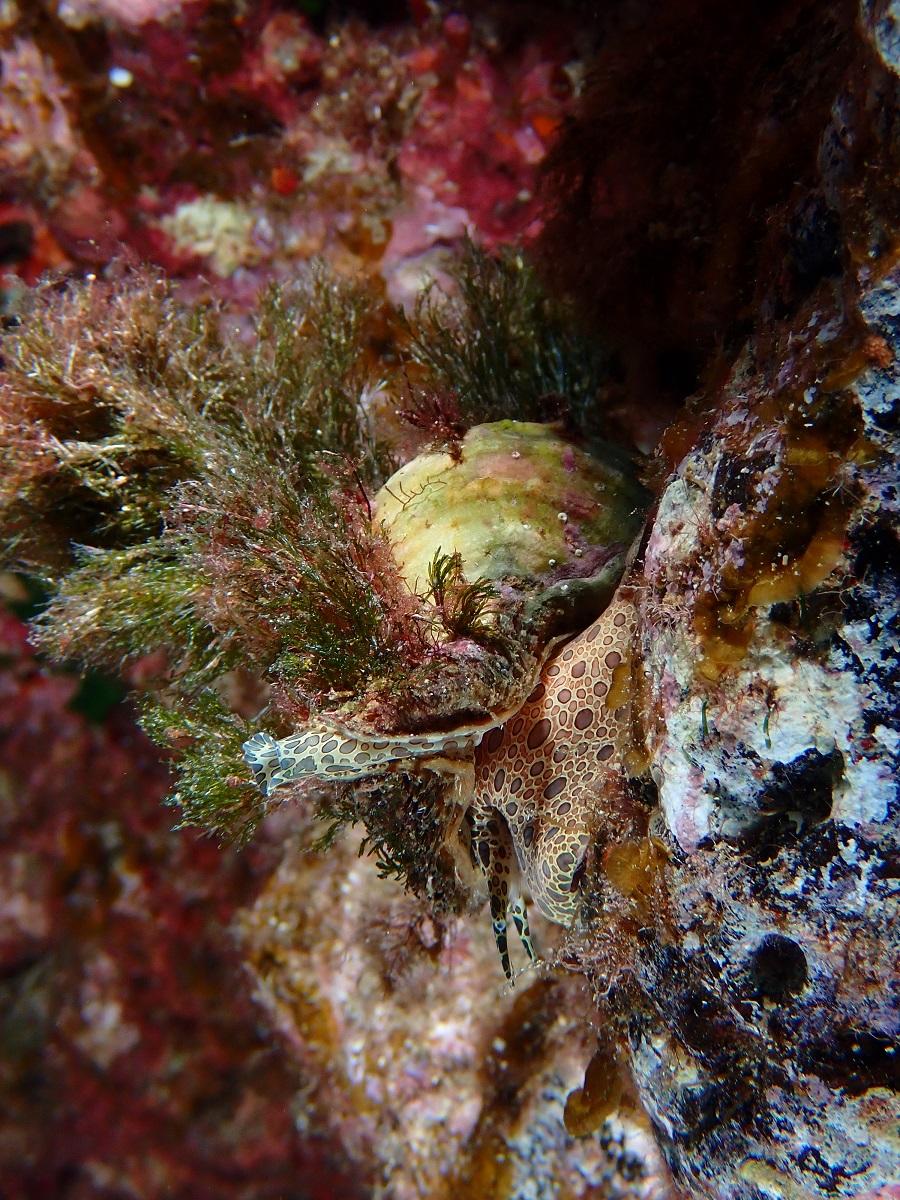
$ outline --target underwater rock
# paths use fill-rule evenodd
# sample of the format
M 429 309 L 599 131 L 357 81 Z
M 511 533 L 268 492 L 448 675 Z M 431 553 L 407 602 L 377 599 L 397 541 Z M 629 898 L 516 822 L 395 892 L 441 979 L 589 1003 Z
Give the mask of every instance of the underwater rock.
M 757 326 L 714 395 L 699 437 L 663 489 L 642 568 L 641 628 L 650 769 L 671 843 L 654 933 L 635 938 L 626 1038 L 637 1088 L 678 1185 L 716 1199 L 858 1197 L 900 1177 L 896 893 L 898 709 L 897 376 L 900 273 L 896 266 L 896 207 L 879 181 L 898 178 L 896 127 L 900 89 L 896 5 L 889 18 L 866 6 L 856 65 L 837 96 L 818 151 L 822 182 L 845 242 L 845 273 L 836 280 L 831 266 L 781 320 L 787 303 L 778 274 Z
M 376 521 L 389 539 L 402 576 L 413 591 L 423 592 L 427 586 L 430 566 L 437 552 L 460 555 L 463 574 L 470 580 L 484 579 L 536 586 L 565 578 L 586 576 L 617 558 L 620 563 L 640 526 L 648 498 L 626 453 L 607 443 L 596 443 L 586 452 L 562 436 L 553 426 L 508 420 L 472 427 L 452 449 L 421 454 L 397 471 L 375 497 Z
M 589 999 L 579 979 L 522 979 L 513 993 L 503 989 L 488 921 L 434 915 L 430 905 L 409 896 L 397 882 L 378 878 L 376 863 L 358 854 L 358 839 L 349 836 L 323 856 L 308 854 L 309 822 L 295 805 L 271 816 L 271 835 L 285 844 L 284 860 L 253 906 L 245 909 L 237 924 L 243 951 L 256 982 L 259 1002 L 310 1079 L 304 1107 L 315 1121 L 323 1113 L 359 1177 L 372 1181 L 370 1195 L 397 1200 L 448 1200 L 460 1196 L 508 1200 L 528 1196 L 614 1197 L 618 1200 L 661 1200 L 668 1194 L 665 1172 L 647 1125 L 631 1112 L 596 1123 L 579 1138 L 568 1133 L 561 1118 L 566 1094 L 580 1083 L 584 1064 L 594 1051 Z
M 642 643 L 646 670 L 651 769 L 676 847 L 666 875 L 667 907 L 663 937 L 640 952 L 633 967 L 654 1004 L 638 1020 L 633 1012 L 629 1036 L 635 1077 L 677 1178 L 710 1197 L 742 1197 L 748 1184 L 765 1196 L 852 1196 L 897 1174 L 900 1150 L 892 1129 L 897 1119 L 897 902 L 891 866 L 897 835 L 897 607 L 895 490 L 896 448 L 879 422 L 890 374 L 840 340 L 847 326 L 833 309 L 793 327 L 785 359 L 750 370 L 750 352 L 738 364 L 708 437 L 684 461 L 664 493 L 646 556 Z M 900 311 L 900 274 L 871 283 L 862 296 L 863 338 L 892 334 L 884 315 Z
M 0 6 L 0 165 L 5 199 L 30 200 L 64 255 L 77 266 L 100 267 L 125 250 L 192 282 L 212 271 L 216 293 L 248 306 L 259 288 L 320 253 L 351 275 L 379 273 L 391 295 L 406 302 L 464 233 L 481 233 L 492 246 L 518 238 L 538 221 L 537 166 L 574 100 L 576 67 L 587 43 L 581 19 L 563 16 L 550 39 L 529 34 L 506 45 L 497 35 L 496 18 L 474 22 L 429 5 L 427 19 L 413 23 L 398 3 L 392 13 L 318 3 L 246 5 L 223 0 L 61 0 L 59 4 L 8 0 Z M 450 223 L 433 220 L 435 212 L 451 213 Z

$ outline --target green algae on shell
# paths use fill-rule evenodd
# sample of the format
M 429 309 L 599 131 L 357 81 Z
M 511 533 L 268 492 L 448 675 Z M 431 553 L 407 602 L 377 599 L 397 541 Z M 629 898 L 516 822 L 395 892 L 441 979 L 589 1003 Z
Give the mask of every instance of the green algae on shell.
M 516 580 L 527 587 L 591 573 L 599 562 L 624 553 L 641 526 L 648 498 L 626 453 L 609 443 L 595 442 L 588 453 L 565 438 L 556 426 L 506 420 L 473 427 L 467 432 L 455 456 L 446 450 L 423 453 L 398 470 L 376 495 L 376 519 L 393 546 L 394 557 L 408 586 L 421 594 L 427 589 L 428 569 L 437 552 L 458 553 L 467 579 Z

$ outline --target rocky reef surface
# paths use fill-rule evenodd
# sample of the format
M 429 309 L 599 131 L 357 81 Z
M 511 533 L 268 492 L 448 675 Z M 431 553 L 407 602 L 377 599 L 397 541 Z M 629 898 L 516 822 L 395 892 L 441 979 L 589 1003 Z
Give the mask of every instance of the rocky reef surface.
M 663 1167 L 647 1123 L 637 1112 L 624 1110 L 586 1136 L 573 1137 L 561 1119 L 567 1096 L 581 1084 L 585 1063 L 593 1052 L 590 993 L 579 978 L 545 978 L 510 991 L 501 987 L 495 948 L 488 921 L 436 915 L 429 903 L 409 897 L 399 884 L 379 878 L 375 863 L 359 856 L 357 839 L 346 839 L 326 858 L 306 859 L 306 870 L 297 871 L 310 837 L 286 809 L 280 825 L 291 851 L 254 905 L 245 910 L 237 926 L 263 1009 L 316 1083 L 306 1098 L 310 1114 L 322 1112 L 337 1131 L 350 1161 L 372 1179 L 373 1193 L 410 1200 L 419 1196 L 485 1195 L 604 1196 L 652 1200 L 667 1194 Z
M 37 660 L 18 617 L 3 615 L 0 733 L 2 975 L 0 1189 L 11 1196 L 324 1196 L 800 1200 L 900 1195 L 897 1042 L 897 360 L 900 338 L 900 10 L 886 1 L 736 5 L 562 5 L 553 30 L 541 6 L 351 8 L 107 0 L 28 5 L 0 2 L 0 224 L 6 279 L 0 433 L 7 469 L 0 490 L 9 605 L 30 613 L 40 655 L 102 672 L 84 679 Z M 335 784 L 312 778 L 263 798 L 240 752 L 250 730 L 284 738 L 324 711 L 384 739 L 447 734 L 521 703 L 554 640 L 591 622 L 625 570 L 636 643 L 605 686 L 631 705 L 630 741 L 574 882 L 579 914 L 569 929 L 530 914 L 540 962 L 505 984 L 487 916 L 476 829 L 446 762 Z M 135 715 L 170 759 L 179 816 L 229 844 L 170 827 L 166 771 Z
M 896 444 L 884 421 L 885 400 L 897 377 L 885 368 L 884 346 L 895 358 L 900 275 L 865 267 L 849 313 L 847 292 L 831 309 L 820 299 L 765 347 L 749 344 L 725 384 L 715 417 L 662 494 L 646 554 L 643 635 L 650 767 L 674 844 L 666 881 L 670 944 L 639 955 L 635 965 L 658 1012 L 632 1027 L 629 1044 L 639 1088 L 683 1171 L 711 1188 L 711 1172 L 729 1167 L 730 1187 L 716 1174 L 716 1194 L 739 1195 L 743 1185 L 797 1187 L 801 1194 L 856 1194 L 867 1183 L 873 1188 L 896 1171 L 896 960 L 888 950 L 896 935 L 896 736 Z
M 0 220 L 25 277 L 34 278 L 44 266 L 101 266 L 127 249 L 182 276 L 206 275 L 217 294 L 249 300 L 264 281 L 285 277 L 317 253 L 347 272 L 376 268 L 393 300 L 410 303 L 467 229 L 491 245 L 509 242 L 538 222 L 537 169 L 580 88 L 583 56 L 592 36 L 572 12 L 543 28 L 510 12 L 454 9 L 436 5 L 240 4 L 207 0 L 157 2 L 7 0 L 0 12 L 0 176 L 3 198 Z
M 841 267 L 818 282 L 789 318 L 768 320 L 742 348 L 715 394 L 715 406 L 661 494 L 643 565 L 642 639 L 650 768 L 674 848 L 667 873 L 666 941 L 640 953 L 633 965 L 654 1007 L 629 1027 L 629 1048 L 637 1084 L 678 1175 L 715 1194 L 858 1195 L 896 1178 L 897 993 L 895 856 L 897 849 L 897 371 L 900 274 L 886 237 L 894 202 L 861 193 L 874 161 L 896 163 L 898 72 L 895 13 L 869 10 L 854 69 L 841 84 L 818 147 L 819 191 L 845 232 Z

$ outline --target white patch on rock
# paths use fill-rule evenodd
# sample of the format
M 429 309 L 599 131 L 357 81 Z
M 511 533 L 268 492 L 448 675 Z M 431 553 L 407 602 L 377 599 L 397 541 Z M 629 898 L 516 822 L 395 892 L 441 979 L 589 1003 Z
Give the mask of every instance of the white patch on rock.
M 250 266 L 259 261 L 260 251 L 254 240 L 256 218 L 246 207 L 234 202 L 222 200 L 212 195 L 206 195 L 180 205 L 170 214 L 161 219 L 160 226 L 171 237 L 178 251 L 207 258 L 215 272 L 224 277 L 230 276 L 240 267 Z

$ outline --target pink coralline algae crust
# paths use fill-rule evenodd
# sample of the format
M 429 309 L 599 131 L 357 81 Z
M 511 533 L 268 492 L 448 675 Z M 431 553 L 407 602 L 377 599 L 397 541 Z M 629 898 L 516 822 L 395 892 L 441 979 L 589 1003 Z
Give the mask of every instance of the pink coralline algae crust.
M 352 1197 L 361 1193 L 342 1173 L 338 1153 L 325 1132 L 313 1143 L 296 1130 L 292 1113 L 305 1081 L 268 1033 L 226 929 L 235 907 L 251 898 L 265 869 L 265 847 L 242 856 L 191 833 L 171 831 L 173 813 L 160 805 L 168 783 L 154 751 L 125 715 L 117 712 L 101 726 L 92 725 L 70 707 L 79 685 L 74 677 L 42 674 L 26 646 L 24 626 L 0 613 L 0 1012 L 0 1180 L 8 1200 L 109 1195 L 253 1200 L 263 1194 L 297 1195 L 296 1180 L 303 1177 L 303 1196 Z
M 514 62 L 497 62 L 481 50 L 456 68 L 449 83 L 430 88 L 424 95 L 415 123 L 398 151 L 397 163 L 411 198 L 401 206 L 387 253 L 388 262 L 429 248 L 428 228 L 437 222 L 441 241 L 454 237 L 453 220 L 478 231 L 487 245 L 507 242 L 537 229 L 538 212 L 534 168 L 541 163 L 574 93 L 574 81 L 566 74 L 560 47 L 531 46 Z M 440 59 L 432 49 L 419 50 L 412 59 L 418 71 L 427 65 L 440 73 Z M 406 226 L 421 209 L 430 207 L 426 221 L 418 222 L 418 246 Z
M 128 27 L 136 27 L 152 22 L 164 22 L 196 5 L 196 0 L 62 0 L 59 6 L 60 14 L 68 25 L 74 28 L 80 28 L 99 18 Z
M 212 274 L 238 300 L 312 255 L 323 254 L 344 271 L 381 270 L 393 299 L 408 302 L 426 274 L 438 272 L 442 254 L 467 232 L 480 232 L 489 244 L 507 242 L 537 228 L 536 172 L 580 85 L 575 22 L 561 22 L 558 32 L 508 50 L 496 36 L 489 20 L 436 14 L 421 23 L 371 27 L 356 19 L 317 32 L 296 10 L 273 4 L 244 9 L 198 2 L 183 6 L 147 3 L 76 4 L 14 23 L 5 33 L 0 101 L 0 182 L 6 194 L 19 200 L 41 196 L 37 214 L 72 261 L 90 268 L 127 249 L 180 275 Z

